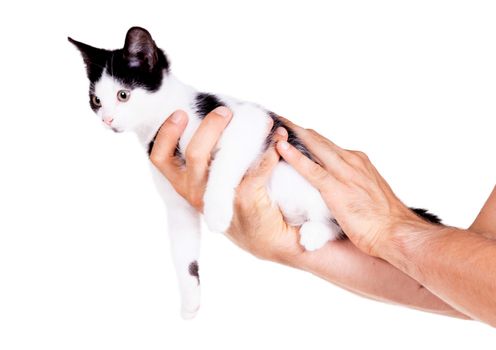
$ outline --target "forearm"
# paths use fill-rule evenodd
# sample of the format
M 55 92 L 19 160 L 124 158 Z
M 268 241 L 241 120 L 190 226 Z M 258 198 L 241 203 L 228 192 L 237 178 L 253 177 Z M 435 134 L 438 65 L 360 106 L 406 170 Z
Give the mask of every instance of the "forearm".
M 290 263 L 295 267 L 308 271 L 328 281 L 360 295 L 381 301 L 404 305 L 413 308 L 431 312 L 463 318 L 468 317 L 455 310 L 413 279 L 384 260 L 367 255 L 359 250 L 348 240 L 329 242 L 327 245 L 315 252 L 304 252 L 292 259 Z
M 405 224 L 393 230 L 392 239 L 388 239 L 378 251 L 380 256 L 399 269 L 413 278 L 449 304 L 472 318 L 481 320 L 496 327 L 496 242 L 482 235 L 469 231 L 452 228 L 420 223 Z
M 496 185 L 491 194 L 484 205 L 473 224 L 470 226 L 469 230 L 473 232 L 481 234 L 486 237 L 492 239 L 496 239 Z

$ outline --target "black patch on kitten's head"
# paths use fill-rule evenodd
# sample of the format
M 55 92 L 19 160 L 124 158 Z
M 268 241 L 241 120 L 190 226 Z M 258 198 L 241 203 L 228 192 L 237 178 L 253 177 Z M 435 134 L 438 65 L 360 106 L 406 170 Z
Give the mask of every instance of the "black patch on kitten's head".
M 82 54 L 86 67 L 88 77 L 90 81 L 90 95 L 92 91 L 93 84 L 99 80 L 104 70 L 110 75 L 121 82 L 125 86 L 131 89 L 138 87 L 145 89 L 152 92 L 158 90 L 161 86 L 164 72 L 169 73 L 169 62 L 163 51 L 157 47 L 149 32 L 145 29 L 138 27 L 131 27 L 126 34 L 124 48 L 112 51 L 96 48 L 77 41 L 69 37 L 68 40 L 76 46 Z
M 69 42 L 70 42 L 76 46 L 80 52 L 83 58 L 86 67 L 87 75 L 91 83 L 94 83 L 99 80 L 105 67 L 111 52 L 107 50 L 93 47 L 68 37 Z

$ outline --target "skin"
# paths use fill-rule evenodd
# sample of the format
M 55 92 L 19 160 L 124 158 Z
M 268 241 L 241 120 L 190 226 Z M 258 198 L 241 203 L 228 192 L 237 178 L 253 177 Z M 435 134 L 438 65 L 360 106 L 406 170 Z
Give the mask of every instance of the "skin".
M 248 172 L 237 189 L 234 217 L 227 235 L 233 242 L 259 258 L 273 261 L 307 271 L 355 293 L 377 300 L 398 304 L 426 311 L 462 318 L 473 318 L 496 327 L 496 254 L 496 187 L 470 229 L 465 230 L 430 224 L 414 214 L 398 199 L 364 153 L 342 149 L 314 131 L 305 129 L 286 121 L 315 156 L 318 164 L 310 160 L 286 142 L 288 133 L 281 127 L 275 135 L 272 144 L 261 157 L 259 163 Z M 162 125 L 150 157 L 155 166 L 169 179 L 175 189 L 199 211 L 203 209 L 202 199 L 207 179 L 211 151 L 233 115 L 226 109 L 212 111 L 202 122 L 185 152 L 186 165 L 181 165 L 173 156 L 176 145 L 187 123 L 187 115 L 181 111 L 176 112 Z M 278 207 L 271 202 L 266 190 L 266 183 L 281 156 L 317 189 L 350 239 L 330 242 L 316 252 L 307 252 L 298 243 L 298 228 L 287 225 Z

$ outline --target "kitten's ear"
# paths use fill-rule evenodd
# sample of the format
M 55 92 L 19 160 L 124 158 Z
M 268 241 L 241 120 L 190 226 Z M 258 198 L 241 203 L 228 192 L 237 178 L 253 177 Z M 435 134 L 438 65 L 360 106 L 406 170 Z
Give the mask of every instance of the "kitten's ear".
M 88 78 L 92 81 L 94 77 L 95 71 L 101 71 L 105 64 L 108 52 L 107 50 L 96 48 L 73 39 L 68 36 L 68 41 L 75 45 L 80 52 L 83 58 L 86 67 Z
M 152 71 L 158 62 L 158 54 L 156 45 L 149 32 L 145 29 L 138 27 L 133 27 L 128 30 L 123 51 L 124 53 L 124 58 L 130 67 L 141 67 L 148 71 Z

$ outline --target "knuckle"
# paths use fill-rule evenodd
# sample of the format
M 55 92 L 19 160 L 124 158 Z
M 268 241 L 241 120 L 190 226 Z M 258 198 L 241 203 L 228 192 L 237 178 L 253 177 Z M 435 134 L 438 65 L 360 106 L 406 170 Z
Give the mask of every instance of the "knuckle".
M 203 202 L 203 198 L 200 196 L 196 194 L 193 194 L 189 196 L 188 201 L 193 207 L 198 208 L 202 206 Z
M 351 165 L 358 166 L 363 166 L 368 160 L 368 158 L 365 153 L 364 153 L 360 151 L 346 151 L 347 155 L 346 157 L 348 161 Z
M 227 118 L 223 117 L 216 112 L 212 111 L 204 118 L 203 123 L 204 123 L 210 127 L 212 127 L 223 128 L 227 123 Z
M 152 149 L 152 151 L 149 158 L 153 165 L 157 166 L 157 167 L 161 165 L 164 161 L 165 160 L 163 156 L 164 155 L 162 155 L 155 151 L 155 153 Z
M 304 130 L 309 134 L 314 136 L 318 134 L 317 133 L 314 129 L 310 128 L 308 128 Z
M 369 159 L 367 155 L 363 152 L 361 151 L 357 151 L 355 152 L 357 156 L 363 160 L 367 160 Z
M 186 162 L 194 163 L 200 161 L 201 161 L 204 156 L 202 151 L 198 149 L 195 149 L 187 148 L 185 155 Z
M 320 182 L 321 182 L 325 181 L 328 177 L 328 173 L 322 167 L 317 164 L 313 162 L 311 162 L 308 167 L 308 170 L 311 175 L 315 181 Z

